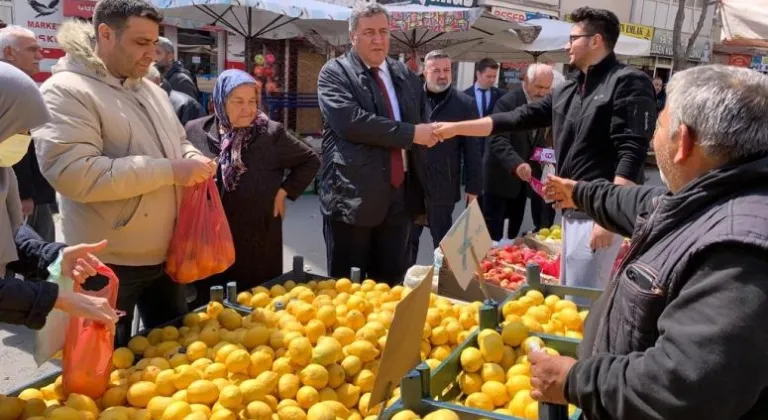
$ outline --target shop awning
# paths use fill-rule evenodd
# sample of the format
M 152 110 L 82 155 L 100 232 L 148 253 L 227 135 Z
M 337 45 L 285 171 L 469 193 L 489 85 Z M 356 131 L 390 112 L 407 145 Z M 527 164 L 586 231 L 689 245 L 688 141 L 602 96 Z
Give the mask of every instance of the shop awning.
M 749 47 L 768 48 L 768 0 L 720 0 L 720 9 L 723 31 L 723 43 L 727 45 L 733 45 Z

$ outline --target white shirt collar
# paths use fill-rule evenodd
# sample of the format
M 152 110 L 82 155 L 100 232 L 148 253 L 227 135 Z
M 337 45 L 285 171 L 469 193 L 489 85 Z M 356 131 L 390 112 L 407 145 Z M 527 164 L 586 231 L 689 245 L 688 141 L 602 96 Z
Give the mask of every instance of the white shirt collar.
M 382 63 L 382 64 L 378 66 L 380 72 L 381 72 L 388 76 L 390 75 L 390 73 L 388 65 L 386 58 Z M 372 66 L 365 64 L 368 69 L 370 69 L 373 67 Z

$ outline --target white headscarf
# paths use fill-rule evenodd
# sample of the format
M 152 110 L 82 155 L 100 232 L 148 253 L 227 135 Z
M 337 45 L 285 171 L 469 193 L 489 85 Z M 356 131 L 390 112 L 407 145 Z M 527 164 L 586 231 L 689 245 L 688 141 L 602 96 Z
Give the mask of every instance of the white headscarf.
M 0 62 L 0 143 L 12 136 L 38 127 L 50 121 L 50 115 L 45 105 L 41 94 L 35 82 L 27 75 L 10 64 Z M 18 259 L 14 237 L 16 232 L 23 222 L 17 181 L 12 168 L 0 168 L 0 277 L 5 277 L 5 267 L 8 263 Z

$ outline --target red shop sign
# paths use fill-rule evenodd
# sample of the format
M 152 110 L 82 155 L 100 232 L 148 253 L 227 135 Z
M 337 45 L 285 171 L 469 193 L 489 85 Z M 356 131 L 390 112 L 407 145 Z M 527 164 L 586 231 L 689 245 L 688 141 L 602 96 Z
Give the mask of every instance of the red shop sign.
M 92 0 L 64 0 L 62 12 L 65 17 L 78 17 L 88 19 L 92 17 L 93 13 L 96 3 L 96 1 Z
M 748 55 L 740 54 L 730 54 L 728 64 L 732 66 L 743 67 L 749 67 L 752 61 L 752 57 Z

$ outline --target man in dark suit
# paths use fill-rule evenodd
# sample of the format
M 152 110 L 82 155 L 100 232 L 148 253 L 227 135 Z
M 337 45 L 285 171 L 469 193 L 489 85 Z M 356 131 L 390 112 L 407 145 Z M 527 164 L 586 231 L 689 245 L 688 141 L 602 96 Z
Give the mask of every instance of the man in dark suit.
M 473 101 L 480 117 L 484 117 L 491 114 L 498 99 L 504 95 L 504 91 L 496 87 L 500 66 L 496 61 L 490 58 L 486 58 L 477 62 L 475 68 L 475 83 L 470 87 L 464 91 Z
M 350 19 L 350 39 L 353 47 L 348 53 L 325 64 L 318 77 L 318 94 L 324 129 L 322 145 L 323 161 L 320 178 L 320 196 L 329 275 L 333 277 L 349 276 L 351 267 L 360 267 L 364 276 L 392 284 L 401 282 L 408 267 L 408 241 L 412 219 L 425 214 L 423 189 L 415 173 L 416 163 L 411 151 L 414 144 L 432 147 L 437 141 L 430 124 L 424 124 L 424 94 L 419 78 L 402 63 L 388 58 L 390 37 L 389 28 L 390 18 L 386 9 L 378 3 L 368 3 L 354 10 Z
M 466 203 L 476 199 L 482 188 L 482 165 L 481 140 L 474 137 L 460 137 L 453 141 L 438 144 L 430 149 L 419 147 L 419 157 L 423 159 L 424 164 L 418 166 L 420 177 L 426 193 L 427 219 L 434 247 L 438 247 L 440 242 L 452 225 L 452 215 L 455 205 L 461 198 L 460 169 L 463 157 L 467 177 L 466 190 Z M 451 86 L 452 76 L 451 57 L 442 50 L 434 50 L 427 54 L 424 61 L 424 68 L 427 114 L 428 121 L 459 121 L 478 117 L 474 103 L 467 95 Z M 422 225 L 414 224 L 411 236 L 411 264 L 415 263 L 418 251 Z
M 530 159 L 536 147 L 554 147 L 545 143 L 546 129 L 537 129 L 499 134 L 489 137 L 490 141 L 484 157 L 484 215 L 492 239 L 498 241 L 504 236 L 503 227 L 504 219 L 509 219 L 508 238 L 515 238 L 519 233 L 525 213 L 525 207 L 529 197 L 531 202 L 531 212 L 536 230 L 551 226 L 554 222 L 555 210 L 533 191 L 528 183 L 531 177 L 541 178 L 542 169 L 539 163 Z M 508 112 L 522 105 L 540 100 L 548 94 L 552 87 L 554 75 L 551 67 L 544 64 L 533 64 L 527 70 L 521 86 L 506 94 L 496 102 L 493 113 Z

